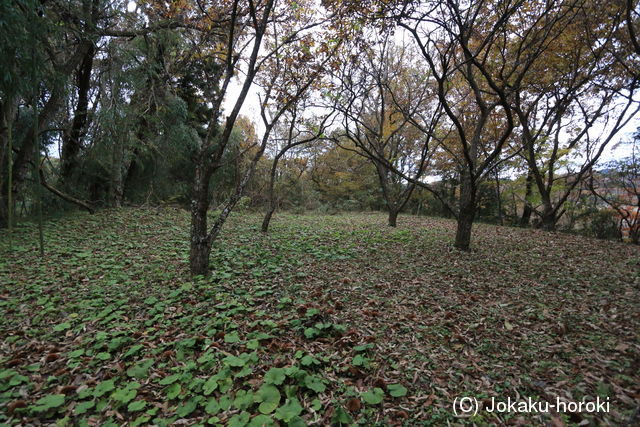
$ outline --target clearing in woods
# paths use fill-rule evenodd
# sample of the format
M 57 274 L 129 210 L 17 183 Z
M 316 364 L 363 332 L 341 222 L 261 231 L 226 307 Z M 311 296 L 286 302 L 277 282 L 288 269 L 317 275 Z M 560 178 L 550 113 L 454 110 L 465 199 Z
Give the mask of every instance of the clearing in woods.
M 474 229 L 474 251 L 464 254 L 450 247 L 456 223 L 447 220 L 401 216 L 397 230 L 387 227 L 385 214 L 355 214 L 331 216 L 276 215 L 269 235 L 259 233 L 259 215 L 234 214 L 211 255 L 211 277 L 188 279 L 188 213 L 170 208 L 106 210 L 92 216 L 78 214 L 46 223 L 46 258 L 41 260 L 36 249 L 37 231 L 32 225 L 18 229 L 12 253 L 5 233 L 0 238 L 0 423 L 14 424 L 48 420 L 79 425 L 157 424 L 296 425 L 362 424 L 370 425 L 514 422 L 575 424 L 590 419 L 618 424 L 627 421 L 637 408 L 640 391 L 639 247 L 575 236 L 478 224 Z M 469 395 L 482 400 L 516 398 L 584 400 L 611 399 L 609 414 L 492 414 L 482 411 L 468 420 L 453 417 L 452 399 Z

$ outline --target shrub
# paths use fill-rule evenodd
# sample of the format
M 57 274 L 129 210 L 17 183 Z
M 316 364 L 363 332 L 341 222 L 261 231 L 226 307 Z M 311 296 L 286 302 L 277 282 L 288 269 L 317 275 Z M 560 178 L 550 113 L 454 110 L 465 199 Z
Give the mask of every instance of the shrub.
M 591 236 L 602 239 L 620 239 L 621 237 L 620 230 L 614 212 L 607 210 L 598 210 L 592 214 L 590 219 L 586 225 L 586 233 Z

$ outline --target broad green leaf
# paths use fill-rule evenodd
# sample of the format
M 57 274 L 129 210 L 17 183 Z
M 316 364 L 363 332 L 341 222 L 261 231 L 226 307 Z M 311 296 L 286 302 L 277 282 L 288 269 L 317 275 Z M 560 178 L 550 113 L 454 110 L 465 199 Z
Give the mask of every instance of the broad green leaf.
M 365 402 L 369 404 L 374 405 L 378 404 L 382 402 L 384 395 L 384 391 L 380 388 L 377 387 L 372 390 L 362 393 L 362 398 Z
M 242 390 L 238 390 L 236 394 L 233 402 L 233 406 L 240 410 L 244 410 L 248 408 L 254 401 L 254 393 L 251 391 Z
M 85 350 L 83 349 L 77 349 L 79 350 L 75 350 L 69 353 L 68 352 L 68 357 L 71 358 L 77 358 L 83 355 L 84 355 Z
M 176 383 L 174 383 L 169 386 L 166 391 L 168 400 L 169 399 L 173 399 L 178 396 L 181 392 L 181 388 L 180 384 Z
M 326 387 L 323 383 L 321 379 L 314 375 L 309 375 L 305 377 L 304 382 L 305 386 L 310 389 L 316 392 L 317 393 L 321 393 L 325 391 Z
M 352 423 L 352 418 L 342 407 L 338 406 L 335 411 L 332 417 L 332 424 L 335 425 L 348 425 Z
M 247 362 L 247 361 L 239 357 L 230 355 L 224 358 L 223 361 L 224 362 L 230 366 L 235 367 L 240 367 L 244 366 Z
M 387 386 L 387 390 L 391 396 L 396 397 L 401 397 L 406 395 L 407 393 L 407 389 L 403 386 L 400 384 L 391 384 Z
M 112 379 L 101 382 L 94 388 L 93 395 L 96 397 L 100 397 L 111 391 L 115 389 L 115 380 Z
M 48 395 L 41 398 L 36 402 L 36 406 L 32 408 L 35 412 L 45 412 L 51 409 L 60 407 L 64 404 L 65 400 L 65 394 L 51 394 L 53 395 Z
M 154 359 L 147 359 L 127 369 L 127 375 L 135 378 L 142 379 L 147 377 L 149 368 L 154 364 Z
M 224 342 L 229 343 L 236 343 L 240 341 L 240 340 L 239 336 L 237 332 L 231 332 L 233 333 L 226 334 L 224 338 Z
M 59 332 L 66 330 L 70 328 L 71 328 L 71 324 L 68 322 L 63 322 L 65 323 L 58 324 L 55 326 L 53 328 L 54 331 Z
M 214 415 L 218 413 L 220 410 L 220 406 L 218 402 L 215 398 L 210 398 L 207 403 L 205 407 L 205 412 L 210 415 Z
M 177 408 L 176 413 L 180 418 L 184 418 L 193 412 L 196 408 L 202 397 L 198 396 L 192 398 Z
M 136 412 L 142 410 L 146 406 L 147 402 L 143 400 L 140 400 L 132 402 L 127 406 L 127 410 L 130 412 Z
M 258 409 L 263 414 L 267 414 L 271 413 L 278 407 L 280 400 L 281 396 L 279 390 L 274 386 L 269 384 L 265 384 L 258 390 L 257 401 L 261 402 Z
M 320 365 L 321 363 L 319 360 L 314 357 L 310 355 L 306 355 L 300 359 L 300 363 L 304 366 Z
M 92 401 L 80 402 L 75 406 L 74 410 L 74 414 L 77 415 L 81 415 L 87 412 L 87 411 L 95 406 L 95 401 L 91 400 Z
M 299 402 L 297 398 L 292 398 L 287 400 L 285 404 L 276 410 L 276 417 L 288 423 L 294 418 L 302 413 L 303 409 Z
M 268 384 L 281 385 L 286 378 L 285 372 L 283 368 L 270 368 L 265 375 L 264 382 Z
M 267 415 L 259 414 L 250 420 L 248 427 L 270 427 L 275 426 L 275 422 Z
M 216 375 L 215 375 L 213 376 L 212 376 L 207 380 L 203 386 L 203 390 L 204 394 L 208 396 L 209 395 L 218 388 L 218 379 Z
M 137 353 L 144 348 L 144 345 L 138 344 L 140 345 L 135 345 L 130 348 L 124 355 L 123 358 L 126 358 L 136 354 Z
M 229 419 L 228 423 L 228 427 L 245 427 L 249 421 L 250 419 L 250 414 L 246 412 L 244 412 L 235 415 Z
M 164 378 L 160 381 L 159 382 L 160 385 L 168 385 L 172 384 L 178 380 L 183 375 L 181 374 L 174 374 Z

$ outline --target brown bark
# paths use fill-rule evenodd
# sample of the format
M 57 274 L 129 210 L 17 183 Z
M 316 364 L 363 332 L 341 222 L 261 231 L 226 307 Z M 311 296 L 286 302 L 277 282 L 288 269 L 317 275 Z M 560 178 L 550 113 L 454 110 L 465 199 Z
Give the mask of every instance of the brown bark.
M 540 226 L 543 230 L 550 231 L 555 231 L 556 225 L 558 218 L 555 211 L 552 206 L 550 201 L 544 200 L 544 209 L 540 216 Z
M 199 162 L 196 167 L 191 208 L 191 233 L 190 256 L 190 271 L 192 275 L 206 275 L 208 271 L 209 256 L 210 252 L 208 240 L 207 214 L 209 203 L 209 181 L 210 175 L 205 173 L 205 167 Z
M 263 219 L 261 230 L 263 233 L 267 233 L 269 228 L 271 218 L 272 218 L 273 214 L 275 211 L 275 205 L 270 205 L 267 210 Z
M 73 120 L 70 128 L 63 140 L 61 156 L 61 178 L 64 183 L 68 183 L 74 171 L 78 165 L 78 157 L 81 149 L 82 141 L 82 135 L 86 126 L 88 115 L 89 94 L 91 77 L 95 52 L 95 48 L 92 44 L 88 49 L 76 73 L 76 83 L 78 90 L 78 99 Z
M 8 99 L 0 104 L 0 170 L 6 171 L 6 173 L 0 173 L 0 228 L 4 228 L 8 226 L 9 222 L 9 175 L 11 172 L 9 163 L 13 162 L 13 154 L 10 148 L 11 145 L 9 141 L 12 136 L 11 130 L 13 125 L 13 119 L 15 111 L 15 99 Z
M 556 221 L 554 216 L 542 216 L 541 219 L 541 228 L 546 231 L 555 231 L 556 227 Z
M 401 184 L 393 182 L 390 178 L 391 171 L 380 161 L 374 160 L 374 164 L 376 168 L 377 173 L 384 200 L 387 207 L 388 215 L 388 225 L 391 227 L 396 227 L 398 215 L 408 201 L 415 187 L 415 183 L 408 183 L 407 187 L 398 189 L 394 188 Z
M 529 170 L 526 179 L 525 197 L 525 201 L 522 215 L 520 219 L 520 226 L 525 227 L 529 226 L 531 217 L 533 210 L 531 205 L 530 200 L 532 196 L 533 182 L 534 178 L 531 170 Z
M 462 178 L 460 196 L 460 205 L 457 220 L 457 228 L 454 247 L 466 251 L 470 250 L 470 246 L 472 227 L 476 212 L 476 192 L 469 177 Z
M 270 172 L 270 176 L 268 192 L 268 199 L 267 210 L 263 219 L 261 230 L 263 233 L 267 233 L 270 223 L 270 221 L 276 208 L 275 191 L 275 181 L 278 163 L 281 155 L 279 152 L 274 159 Z
M 397 221 L 398 211 L 394 210 L 389 210 L 388 217 L 388 225 L 391 227 L 396 227 Z

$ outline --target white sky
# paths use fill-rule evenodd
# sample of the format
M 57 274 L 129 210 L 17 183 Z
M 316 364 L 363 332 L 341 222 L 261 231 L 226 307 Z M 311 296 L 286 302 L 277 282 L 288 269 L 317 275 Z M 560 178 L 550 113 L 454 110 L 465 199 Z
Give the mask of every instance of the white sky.
M 640 114 L 633 119 L 622 129 L 615 136 L 605 149 L 599 161 L 600 164 L 613 160 L 619 159 L 631 155 L 631 146 L 628 144 L 620 144 L 618 142 L 631 140 L 632 136 L 640 125 Z M 254 124 L 258 135 L 262 135 L 264 128 L 260 115 L 259 100 L 258 94 L 260 89 L 256 84 L 252 85 L 241 109 L 240 114 L 249 118 Z M 241 84 L 236 78 L 230 84 L 224 104 L 225 113 L 231 110 L 241 90 Z

